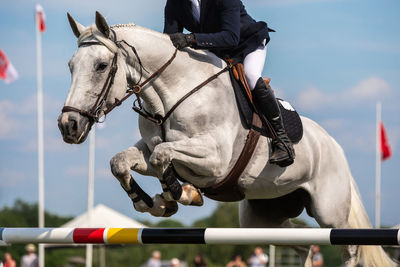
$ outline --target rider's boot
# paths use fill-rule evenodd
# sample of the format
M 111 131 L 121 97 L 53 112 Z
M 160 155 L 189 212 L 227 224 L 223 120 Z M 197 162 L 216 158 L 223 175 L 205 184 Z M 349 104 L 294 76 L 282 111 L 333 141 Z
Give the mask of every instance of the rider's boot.
M 276 138 L 272 139 L 272 154 L 270 157 L 269 162 L 284 167 L 291 165 L 293 163 L 295 156 L 295 152 L 292 143 L 287 134 L 283 126 L 280 110 L 277 101 L 273 92 L 271 88 L 267 86 L 262 78 L 259 78 L 253 91 L 252 91 L 254 102 L 258 111 L 262 113 L 270 123 L 274 130 L 276 134 Z

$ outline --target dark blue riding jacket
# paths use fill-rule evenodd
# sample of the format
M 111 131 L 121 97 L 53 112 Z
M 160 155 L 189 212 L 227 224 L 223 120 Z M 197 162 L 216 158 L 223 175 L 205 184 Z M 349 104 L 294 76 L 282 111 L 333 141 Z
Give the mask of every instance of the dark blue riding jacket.
M 236 60 L 243 61 L 246 55 L 255 50 L 261 45 L 265 38 L 267 44 L 269 40 L 269 31 L 274 31 L 267 27 L 266 23 L 261 21 L 257 23 L 247 12 L 243 4 L 240 0 L 201 0 L 200 13 L 200 22 L 196 21 L 192 14 L 192 2 L 189 0 L 167 0 L 165 8 L 165 14 L 164 33 L 172 33 L 183 32 L 183 28 L 195 34 L 195 38 L 197 42 L 197 48 L 210 50 L 218 56 L 222 58 L 232 58 Z

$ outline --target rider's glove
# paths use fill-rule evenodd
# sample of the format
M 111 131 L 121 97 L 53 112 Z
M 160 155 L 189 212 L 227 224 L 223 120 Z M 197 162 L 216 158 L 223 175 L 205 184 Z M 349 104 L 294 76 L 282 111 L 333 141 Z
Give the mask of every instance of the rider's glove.
M 169 35 L 172 42 L 175 47 L 179 49 L 182 49 L 186 47 L 194 47 L 197 43 L 195 39 L 195 37 L 193 33 L 188 34 L 180 33 L 175 33 Z

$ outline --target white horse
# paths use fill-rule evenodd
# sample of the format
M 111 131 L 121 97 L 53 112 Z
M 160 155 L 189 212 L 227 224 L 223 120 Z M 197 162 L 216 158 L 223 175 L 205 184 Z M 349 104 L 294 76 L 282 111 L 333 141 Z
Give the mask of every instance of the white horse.
M 133 200 L 135 209 L 141 212 L 149 212 L 155 216 L 168 216 L 177 211 L 176 200 L 185 205 L 202 205 L 202 198 L 197 188 L 205 188 L 221 182 L 235 163 L 244 145 L 248 132 L 243 126 L 228 73 L 221 74 L 185 100 L 175 109 L 174 104 L 192 89 L 226 66 L 225 62 L 210 52 L 190 49 L 179 50 L 173 59 L 175 50 L 168 36 L 133 24 L 109 26 L 100 14 L 96 12 L 96 24 L 85 28 L 68 15 L 73 32 L 78 38 L 78 49 L 69 62 L 72 76 L 71 87 L 58 122 L 64 141 L 70 143 L 83 143 L 94 122 L 118 104 L 126 95 L 126 88 L 131 87 L 143 101 L 143 111 L 153 118 L 161 118 L 171 111 L 162 126 L 139 116 L 139 127 L 142 138 L 133 146 L 117 154 L 111 161 L 111 171 Z M 370 223 L 362 203 L 342 148 L 328 133 L 312 120 L 302 117 L 304 132 L 302 140 L 295 146 L 297 156 L 293 164 L 285 168 L 269 164 L 270 142 L 269 138 L 261 137 L 250 162 L 237 181 L 246 198 L 239 203 L 240 227 L 295 227 L 290 219 L 299 215 L 304 208 L 322 227 L 343 228 L 371 228 Z M 131 177 L 130 170 L 148 176 L 159 177 L 165 193 L 150 198 L 141 190 Z M 389 266 L 393 265 L 380 246 L 362 247 L 364 266 Z M 355 266 L 359 259 L 359 246 L 346 246 L 343 254 L 344 266 Z M 166 172 L 181 176 L 186 182 L 177 196 L 171 194 L 178 184 L 174 181 L 165 181 Z M 305 266 L 310 266 L 310 252 L 308 248 L 297 248 Z M 136 86 L 144 79 L 147 83 L 142 87 Z

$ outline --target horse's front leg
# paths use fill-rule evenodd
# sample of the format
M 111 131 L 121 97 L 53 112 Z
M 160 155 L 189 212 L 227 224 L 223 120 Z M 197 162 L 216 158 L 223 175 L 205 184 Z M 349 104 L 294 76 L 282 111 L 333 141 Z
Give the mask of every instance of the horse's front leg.
M 131 176 L 130 171 L 132 170 L 146 176 L 156 176 L 156 173 L 148 161 L 149 161 L 150 151 L 142 139 L 138 143 L 126 150 L 117 154 L 111 159 L 110 164 L 112 173 L 119 181 L 121 185 L 131 199 L 136 210 L 140 212 L 149 212 L 154 216 L 160 216 L 167 217 L 175 213 L 178 209 L 175 201 L 166 201 L 162 196 L 158 194 L 151 198 L 148 194 L 144 192 Z
M 202 184 L 201 178 L 206 178 L 220 177 L 224 169 L 229 165 L 225 155 L 222 153 L 223 149 L 218 149 L 217 141 L 211 136 L 207 134 L 201 136 L 197 136 L 193 138 L 182 139 L 178 141 L 166 142 L 157 145 L 150 157 L 150 163 L 157 172 L 163 187 L 163 195 L 165 199 L 175 200 L 185 205 L 195 205 L 199 206 L 203 204 L 203 200 L 200 191 L 194 186 L 188 183 L 184 183 L 182 187 L 177 179 L 178 175 L 172 164 L 182 166 L 189 171 L 191 176 L 199 177 L 199 184 Z

